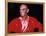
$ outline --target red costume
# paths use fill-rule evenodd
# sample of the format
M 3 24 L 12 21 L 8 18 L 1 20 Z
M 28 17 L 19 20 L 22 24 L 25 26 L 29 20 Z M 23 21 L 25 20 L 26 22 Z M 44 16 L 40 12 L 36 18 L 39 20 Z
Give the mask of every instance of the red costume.
M 35 19 L 36 18 L 30 17 L 29 18 L 28 26 L 25 32 L 32 32 L 37 31 L 37 28 L 39 32 L 43 32 L 43 28 L 42 24 Z M 22 29 L 21 21 L 18 17 L 17 19 L 15 19 L 11 22 L 10 23 L 8 26 L 8 32 L 23 32 Z

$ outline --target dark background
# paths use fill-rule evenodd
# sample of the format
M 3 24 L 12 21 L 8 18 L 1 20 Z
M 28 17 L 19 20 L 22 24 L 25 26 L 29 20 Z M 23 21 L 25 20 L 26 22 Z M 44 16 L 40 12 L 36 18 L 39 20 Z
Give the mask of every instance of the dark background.
M 43 4 L 38 4 L 34 3 L 32 4 L 27 4 L 30 10 L 29 11 L 28 15 L 33 17 L 37 19 L 37 20 L 43 24 Z M 14 3 L 8 2 L 8 25 L 11 21 L 12 20 L 15 18 L 20 16 L 19 9 L 20 4 L 23 4 L 21 3 Z M 26 3 L 25 2 L 25 4 L 26 4 Z

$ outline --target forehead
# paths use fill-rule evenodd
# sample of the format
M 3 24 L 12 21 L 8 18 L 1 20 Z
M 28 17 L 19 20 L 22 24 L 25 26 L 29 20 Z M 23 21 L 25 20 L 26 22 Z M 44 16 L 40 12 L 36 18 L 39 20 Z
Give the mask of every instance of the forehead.
M 27 8 L 27 5 L 22 4 L 20 7 L 20 9 L 25 8 Z

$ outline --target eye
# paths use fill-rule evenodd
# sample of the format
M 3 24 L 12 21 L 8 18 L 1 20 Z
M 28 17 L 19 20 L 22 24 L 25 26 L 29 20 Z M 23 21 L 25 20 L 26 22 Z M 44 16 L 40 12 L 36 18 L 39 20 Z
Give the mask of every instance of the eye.
M 22 9 L 20 10 L 24 10 L 26 9 Z
M 19 9 L 22 10 L 26 10 L 26 8 L 22 8 L 24 9 Z

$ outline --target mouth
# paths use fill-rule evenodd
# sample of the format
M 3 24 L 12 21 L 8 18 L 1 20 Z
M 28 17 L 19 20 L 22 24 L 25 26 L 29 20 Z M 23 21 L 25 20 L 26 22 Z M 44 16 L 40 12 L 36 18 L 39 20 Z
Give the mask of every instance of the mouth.
M 21 16 L 24 16 L 25 14 L 26 13 L 21 13 Z

